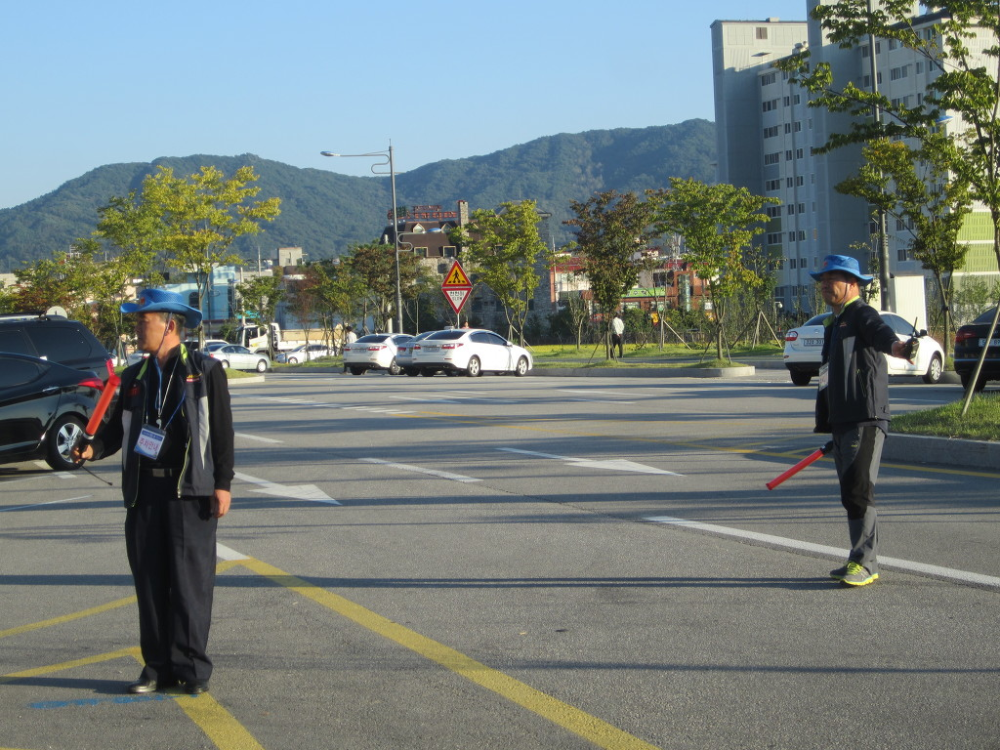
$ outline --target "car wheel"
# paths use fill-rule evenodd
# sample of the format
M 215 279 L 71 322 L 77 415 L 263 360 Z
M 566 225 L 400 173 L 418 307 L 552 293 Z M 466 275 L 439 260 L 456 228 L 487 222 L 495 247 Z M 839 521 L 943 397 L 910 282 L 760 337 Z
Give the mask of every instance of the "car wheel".
M 78 469 L 83 465 L 73 461 L 70 456 L 70 452 L 83 432 L 83 422 L 73 415 L 66 414 L 57 419 L 51 427 L 47 436 L 48 443 L 46 461 L 51 468 L 58 471 L 66 471 Z
M 528 363 L 526 357 L 521 357 L 518 361 L 515 370 L 515 375 L 519 377 L 526 375 L 528 371 Z
M 298 364 L 298 360 L 295 358 L 288 358 L 287 360 L 287 364 L 292 365 Z
M 481 363 L 478 357 L 474 356 L 470 358 L 467 367 L 466 372 L 469 377 L 478 377 L 482 374 L 481 367 Z
M 365 368 L 359 367 L 350 367 L 350 371 L 352 375 L 362 375 L 366 372 Z
M 260 359 L 256 366 L 256 371 L 259 373 L 263 373 L 267 371 L 267 364 L 268 364 L 266 360 Z
M 790 377 L 793 384 L 797 386 L 808 386 L 812 377 L 811 374 L 793 370 L 790 370 Z
M 419 375 L 420 371 L 415 368 L 406 368 L 404 371 L 407 376 L 414 377 Z
M 967 390 L 972 379 L 972 371 L 964 371 L 959 373 L 962 387 Z M 986 382 L 986 379 L 981 375 L 977 381 L 974 388 L 974 392 L 979 392 L 984 390 Z
M 425 377 L 431 377 L 435 375 L 437 371 L 432 369 L 422 369 L 420 372 L 421 375 Z
M 941 379 L 943 368 L 941 358 L 935 354 L 932 358 L 926 373 L 923 376 L 923 382 L 930 384 L 937 384 Z
M 393 376 L 397 376 L 401 374 L 402 370 L 397 363 L 394 357 L 388 368 L 389 375 Z
M 221 360 L 221 367 L 222 365 L 223 369 L 228 369 L 230 366 L 229 362 L 225 360 Z

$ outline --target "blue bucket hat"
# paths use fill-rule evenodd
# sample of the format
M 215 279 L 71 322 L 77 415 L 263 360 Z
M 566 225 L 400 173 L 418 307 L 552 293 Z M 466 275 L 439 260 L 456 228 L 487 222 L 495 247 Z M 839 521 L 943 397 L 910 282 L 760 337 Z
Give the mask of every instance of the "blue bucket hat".
M 168 312 L 183 315 L 189 328 L 196 328 L 202 320 L 202 312 L 184 303 L 182 295 L 176 292 L 160 289 L 150 288 L 140 292 L 137 302 L 124 303 L 119 307 L 122 313 L 129 314 L 147 312 Z
M 832 271 L 840 271 L 851 275 L 857 278 L 860 283 L 864 285 L 869 283 L 873 280 L 873 276 L 861 273 L 858 261 L 853 257 L 842 255 L 828 255 L 824 258 L 822 267 L 818 271 L 810 272 L 811 276 L 818 281 L 824 273 Z

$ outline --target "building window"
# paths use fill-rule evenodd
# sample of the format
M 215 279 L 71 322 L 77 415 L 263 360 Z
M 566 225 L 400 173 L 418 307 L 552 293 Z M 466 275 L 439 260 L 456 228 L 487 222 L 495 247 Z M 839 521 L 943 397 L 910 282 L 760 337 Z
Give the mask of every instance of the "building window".
M 765 183 L 765 191 L 777 191 L 781 189 L 781 179 L 776 179 L 774 180 L 770 180 Z
M 764 164 L 769 165 L 778 164 L 780 160 L 780 152 L 773 152 L 775 153 L 765 154 L 764 157 Z
M 443 246 L 443 257 L 453 258 L 456 257 L 456 246 Z
M 762 87 L 775 83 L 776 83 L 777 77 L 776 71 L 768 74 L 762 75 L 760 79 Z
M 793 123 L 793 131 L 796 132 L 801 132 L 802 128 L 802 124 L 801 121 L 797 121 Z
M 418 257 L 424 258 L 428 257 L 428 247 L 414 247 L 414 254 Z
M 778 136 L 780 134 L 780 130 L 778 126 L 772 126 L 764 129 L 764 139 Z
M 763 112 L 775 111 L 778 107 L 778 99 L 774 99 L 772 100 L 768 100 L 763 102 L 762 107 Z
M 796 150 L 796 159 L 800 159 L 804 158 L 804 149 L 800 148 L 799 148 L 797 149 Z
M 756 40 L 768 40 L 768 31 L 767 27 L 756 27 Z

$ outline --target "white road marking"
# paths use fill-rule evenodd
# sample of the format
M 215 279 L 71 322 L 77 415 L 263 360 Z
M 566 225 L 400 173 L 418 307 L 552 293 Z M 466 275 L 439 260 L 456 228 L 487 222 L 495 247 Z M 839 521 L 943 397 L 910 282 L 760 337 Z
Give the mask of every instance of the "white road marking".
M 220 559 L 230 561 L 249 559 L 249 556 L 239 552 L 217 542 L 217 557 Z
M 245 433 L 237 432 L 233 434 L 237 437 L 250 440 L 272 444 L 281 444 L 283 441 L 275 439 L 252 435 Z
M 812 552 L 832 556 L 840 561 L 845 557 L 846 549 L 817 544 L 771 535 L 666 516 L 656 516 L 643 519 L 648 521 L 690 528 L 715 534 L 757 541 L 773 546 Z M 1000 577 L 986 575 L 891 557 L 878 556 L 880 565 L 915 573 L 923 573 L 934 577 L 961 583 L 971 583 L 1000 589 Z
M 375 458 L 361 458 L 360 461 L 382 465 L 406 471 L 426 474 L 454 481 L 465 483 L 473 483 L 481 481 L 480 479 L 457 474 L 410 465 L 397 463 Z
M 565 461 L 575 466 L 582 468 L 652 474 L 677 476 L 681 478 L 682 474 L 656 468 L 622 459 L 598 460 L 569 457 L 511 448 L 501 448 L 497 450 Z
M 259 485 L 260 489 L 255 489 L 250 491 L 262 494 L 293 499 L 306 500 L 336 505 L 341 505 L 337 501 L 331 498 L 316 486 L 311 484 L 295 485 L 285 485 L 272 482 L 245 474 L 236 471 L 235 477 L 241 481 Z
M 87 499 L 93 496 L 90 495 L 67 498 L 26 505 L 0 508 L 0 512 L 34 508 L 47 505 Z

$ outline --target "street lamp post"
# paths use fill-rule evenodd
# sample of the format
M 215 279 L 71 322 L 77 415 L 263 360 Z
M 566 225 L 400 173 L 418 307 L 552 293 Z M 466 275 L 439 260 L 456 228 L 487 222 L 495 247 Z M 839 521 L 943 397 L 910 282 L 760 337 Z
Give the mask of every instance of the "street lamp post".
M 390 177 L 392 206 L 391 210 L 395 263 L 396 314 L 398 333 L 403 333 L 403 316 L 400 271 L 400 250 L 394 163 L 393 148 L 391 140 L 387 151 L 370 152 L 361 154 L 344 154 L 327 151 L 322 151 L 321 155 L 329 157 L 369 157 L 380 156 L 387 157 L 387 162 L 381 162 L 374 164 L 371 168 L 372 174 L 382 175 L 386 173 L 376 171 L 376 167 L 388 164 Z

